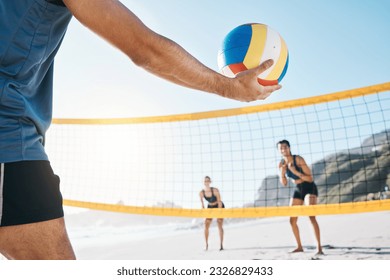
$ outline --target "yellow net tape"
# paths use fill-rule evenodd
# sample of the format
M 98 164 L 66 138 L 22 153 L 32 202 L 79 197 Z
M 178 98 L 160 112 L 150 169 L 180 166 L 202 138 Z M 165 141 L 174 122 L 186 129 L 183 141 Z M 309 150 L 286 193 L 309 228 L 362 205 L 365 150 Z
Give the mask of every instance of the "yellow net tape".
M 339 204 L 328 204 L 305 206 L 260 207 L 223 209 L 191 209 L 173 208 L 151 207 L 139 207 L 99 203 L 88 202 L 69 200 L 64 200 L 64 205 L 76 207 L 115 212 L 146 215 L 167 216 L 189 217 L 198 218 L 250 218 L 263 217 L 286 216 L 307 216 L 326 215 L 347 214 L 382 211 L 390 211 L 390 200 L 385 200 L 345 203 Z
M 298 107 L 322 103 L 368 95 L 390 90 L 390 82 L 349 90 L 317 96 L 276 103 L 261 105 L 230 109 L 211 111 L 194 113 L 163 116 L 147 117 L 131 118 L 81 119 L 73 119 L 69 118 L 59 119 L 53 119 L 53 124 L 67 124 L 90 125 L 131 124 L 152 123 L 189 121 L 213 118 L 225 117 L 262 112 Z

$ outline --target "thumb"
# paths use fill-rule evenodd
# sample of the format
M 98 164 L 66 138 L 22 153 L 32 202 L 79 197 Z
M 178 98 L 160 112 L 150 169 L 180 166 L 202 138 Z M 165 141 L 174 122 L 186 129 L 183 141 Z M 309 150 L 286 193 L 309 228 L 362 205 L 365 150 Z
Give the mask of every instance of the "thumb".
M 274 63 L 273 59 L 269 59 L 265 61 L 258 66 L 259 67 L 254 68 L 254 70 L 256 74 L 257 75 L 258 75 L 270 68 Z

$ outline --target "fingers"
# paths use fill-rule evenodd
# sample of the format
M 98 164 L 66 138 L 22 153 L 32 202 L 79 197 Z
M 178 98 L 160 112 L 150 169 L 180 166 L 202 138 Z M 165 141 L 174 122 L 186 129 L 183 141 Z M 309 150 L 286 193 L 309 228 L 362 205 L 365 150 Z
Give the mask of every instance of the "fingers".
M 275 91 L 281 89 L 281 85 L 277 84 L 278 85 L 265 86 L 261 85 L 258 81 L 258 76 L 263 72 L 270 68 L 275 62 L 271 59 L 265 61 L 255 68 L 241 72 L 236 75 L 236 79 L 238 87 L 231 96 L 230 98 L 242 101 L 248 102 L 258 100 L 263 100 L 267 98 Z
M 263 100 L 267 98 L 269 96 L 275 91 L 280 89 L 282 86 L 278 84 L 279 85 L 267 86 L 264 87 L 264 91 L 262 93 L 261 92 L 257 98 L 257 100 Z
M 269 59 L 265 61 L 258 66 L 259 67 L 254 68 L 256 75 L 258 75 L 265 71 L 269 68 L 274 64 L 274 61 L 271 59 Z
M 262 91 L 257 98 L 257 100 L 263 100 L 270 96 L 272 92 L 273 92 L 280 89 L 281 87 L 281 85 L 277 84 L 279 85 L 268 86 L 264 86 L 263 90 Z M 275 62 L 271 59 L 265 61 L 257 67 L 253 69 L 256 76 L 256 77 L 271 67 L 274 63 Z
M 281 89 L 282 86 L 280 84 L 276 84 L 278 85 L 268 86 L 265 87 L 266 91 L 270 91 L 271 93 L 277 90 Z

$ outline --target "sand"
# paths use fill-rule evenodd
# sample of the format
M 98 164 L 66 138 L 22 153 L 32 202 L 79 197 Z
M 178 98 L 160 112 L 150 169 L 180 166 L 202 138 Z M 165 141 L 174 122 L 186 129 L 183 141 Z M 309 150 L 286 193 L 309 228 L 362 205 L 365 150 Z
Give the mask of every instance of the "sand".
M 68 230 L 78 259 L 87 260 L 128 260 L 132 259 L 145 260 L 251 260 L 255 259 L 272 260 L 309 260 L 313 259 L 336 260 L 390 260 L 390 211 L 356 214 L 330 215 L 317 217 L 321 231 L 324 256 L 316 256 L 315 240 L 311 223 L 307 217 L 302 217 L 298 220 L 304 252 L 291 254 L 290 252 L 295 248 L 295 241 L 290 226 L 288 217 L 279 217 L 259 219 L 241 222 L 231 222 L 225 225 L 225 239 L 224 244 L 225 250 L 219 252 L 219 239 L 215 219 L 210 230 L 209 250 L 205 251 L 203 228 L 199 227 L 189 230 L 164 233 L 159 236 L 158 232 L 150 237 L 136 238 L 121 233 L 118 223 L 122 218 L 106 226 L 102 221 L 98 225 L 85 227 L 89 222 L 93 223 L 93 219 L 84 220 L 84 232 L 90 232 L 91 238 L 87 236 L 80 236 L 80 223 L 76 223 L 76 217 L 67 218 Z M 91 236 L 97 232 L 101 232 L 106 227 L 107 235 L 102 234 Z M 138 216 L 138 219 L 147 219 L 148 217 Z M 117 236 L 113 235 L 117 227 L 118 231 Z

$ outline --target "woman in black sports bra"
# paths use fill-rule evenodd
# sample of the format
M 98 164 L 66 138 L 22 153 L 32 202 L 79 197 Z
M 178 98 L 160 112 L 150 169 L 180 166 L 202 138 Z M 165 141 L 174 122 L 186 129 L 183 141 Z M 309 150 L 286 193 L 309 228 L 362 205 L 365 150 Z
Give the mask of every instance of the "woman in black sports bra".
M 280 180 L 283 185 L 287 187 L 287 177 L 291 178 L 296 186 L 291 202 L 290 206 L 303 205 L 306 198 L 309 205 L 313 205 L 317 204 L 318 191 L 315 183 L 314 183 L 312 174 L 304 159 L 300 156 L 291 154 L 290 145 L 287 140 L 282 140 L 277 143 L 277 147 L 283 158 L 280 162 L 278 166 L 280 173 Z M 303 252 L 303 249 L 300 238 L 299 229 L 297 223 L 298 217 L 290 217 L 290 223 L 292 227 L 292 230 L 298 245 L 296 249 L 292 251 L 292 253 Z M 320 230 L 315 216 L 309 216 L 310 220 L 313 226 L 317 243 L 317 254 L 323 254 L 320 239 Z
M 203 199 L 204 199 L 209 202 L 208 203 L 207 208 L 226 208 L 221 200 L 221 198 L 220 193 L 218 189 L 213 187 L 210 187 L 211 181 L 210 177 L 209 176 L 205 176 L 204 181 L 204 187 L 200 193 L 199 193 L 202 206 L 202 208 L 206 208 L 205 207 Z M 217 222 L 219 231 L 220 241 L 220 250 L 223 250 L 223 239 L 224 235 L 223 224 L 223 219 L 218 217 Z M 205 223 L 205 232 L 204 230 L 206 245 L 206 250 L 208 250 L 208 244 L 209 230 L 212 220 L 212 218 L 206 218 Z

